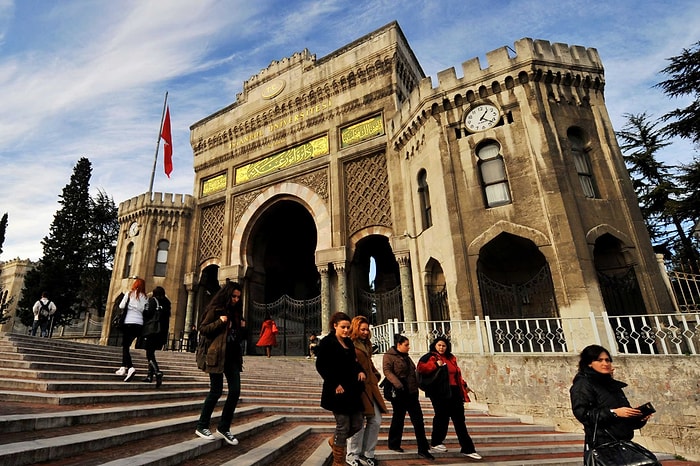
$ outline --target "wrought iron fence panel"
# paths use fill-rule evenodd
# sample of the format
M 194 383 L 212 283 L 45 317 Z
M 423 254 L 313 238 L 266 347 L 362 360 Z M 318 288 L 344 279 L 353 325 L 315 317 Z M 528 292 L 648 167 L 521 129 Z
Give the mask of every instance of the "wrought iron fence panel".
M 520 319 L 490 319 L 486 317 L 486 326 L 489 332 L 489 340 L 493 352 L 500 353 L 529 353 L 568 352 L 566 342 L 565 333 L 560 318 Z
M 262 304 L 253 301 L 247 324 L 250 333 L 248 344 L 250 351 L 257 341 L 257 336 L 265 315 L 269 314 L 275 321 L 279 329 L 277 337 L 278 344 L 282 346 L 282 352 L 286 355 L 305 355 L 307 351 L 307 342 L 311 332 L 321 335 L 321 295 L 308 300 L 297 300 L 285 295 L 272 303 Z
M 645 314 L 626 316 L 610 316 L 604 313 L 604 318 L 614 336 L 614 340 L 617 344 L 617 353 L 622 354 L 699 354 L 700 346 L 700 312 L 694 313 L 666 314 Z
M 685 312 L 700 311 L 700 275 L 678 271 L 669 271 L 668 275 L 671 282 L 671 287 L 678 307 L 681 312 Z
M 366 316 L 372 325 L 376 325 L 382 323 L 387 322 L 391 319 L 403 319 L 402 295 L 400 286 L 391 290 L 383 292 L 372 292 L 364 290 L 358 290 L 358 313 Z

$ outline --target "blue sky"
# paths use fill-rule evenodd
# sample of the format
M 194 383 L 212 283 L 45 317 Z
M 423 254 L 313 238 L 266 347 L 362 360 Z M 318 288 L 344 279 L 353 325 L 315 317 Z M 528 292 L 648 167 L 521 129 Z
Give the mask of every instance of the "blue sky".
M 484 67 L 486 52 L 508 45 L 523 37 L 597 48 L 606 69 L 606 103 L 616 131 L 624 126 L 623 114 L 647 112 L 656 117 L 687 102 L 667 99 L 654 85 L 664 78 L 657 73 L 668 64 L 666 60 L 700 40 L 700 3 L 695 0 L 645 1 L 444 0 L 298 0 L 154 0 L 120 1 L 93 0 L 0 0 L 0 215 L 7 212 L 10 220 L 0 261 L 16 258 L 38 260 L 42 255 L 41 240 L 48 234 L 63 186 L 67 185 L 78 158 L 87 157 L 94 165 L 90 191 L 104 190 L 118 203 L 148 191 L 165 91 L 169 92 L 174 148 L 172 179 L 166 179 L 159 159 L 153 191 L 192 194 L 194 181 L 189 125 L 234 102 L 243 82 L 276 61 L 307 48 L 319 58 L 396 19 L 426 73 L 436 85 L 438 71 L 454 67 L 460 76 L 462 62 L 478 56 Z M 670 163 L 689 162 L 696 153 L 688 143 L 679 140 L 665 150 L 662 157 Z

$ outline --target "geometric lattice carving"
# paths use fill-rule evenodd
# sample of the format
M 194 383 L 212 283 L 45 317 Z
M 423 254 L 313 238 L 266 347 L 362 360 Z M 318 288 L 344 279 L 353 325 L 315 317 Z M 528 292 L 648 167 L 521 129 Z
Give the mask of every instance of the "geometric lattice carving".
M 258 196 L 262 191 L 260 190 L 254 190 L 235 196 L 233 200 L 233 227 L 235 228 L 243 215 L 245 211 L 248 207 Z
M 321 198 L 326 202 L 328 199 L 328 176 L 326 170 L 319 170 L 294 178 L 288 181 L 304 185 L 310 188 Z
M 201 220 L 199 229 L 200 233 L 199 244 L 199 263 L 210 258 L 220 258 L 222 253 L 225 202 L 220 203 L 202 208 Z
M 373 155 L 348 162 L 345 166 L 346 200 L 347 224 L 349 236 L 362 229 L 369 226 L 392 226 L 388 175 L 386 167 L 386 159 L 384 153 L 378 153 Z

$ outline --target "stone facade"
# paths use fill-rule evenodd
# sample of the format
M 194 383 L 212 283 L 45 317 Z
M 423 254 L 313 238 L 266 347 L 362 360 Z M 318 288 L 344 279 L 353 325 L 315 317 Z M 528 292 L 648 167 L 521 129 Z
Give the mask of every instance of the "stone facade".
M 371 315 L 376 323 L 391 318 L 418 320 L 584 316 L 590 311 L 622 315 L 673 310 L 604 104 L 604 68 L 595 49 L 524 38 L 509 46 L 488 53 L 484 68 L 477 58 L 461 64 L 461 78 L 453 68 L 438 73 L 436 86 L 423 72 L 399 26 L 393 22 L 318 60 L 308 49 L 273 63 L 245 82 L 234 103 L 191 125 L 196 192 L 176 203 L 139 196 L 120 205 L 121 232 L 110 297 L 127 287 L 126 276 L 145 275 L 148 285 L 163 284 L 175 305 L 174 335 L 196 322 L 213 291 L 228 278 L 243 283 L 245 313 L 253 325 L 262 318 L 253 303 L 270 303 L 284 295 L 305 302 L 320 295 L 320 320 L 296 330 L 291 319 L 288 335 L 324 331 L 332 311 Z M 158 240 L 169 241 L 167 276 L 150 279 Z M 134 220 L 145 227 L 137 237 L 129 236 L 129 227 Z M 133 247 L 131 272 L 124 274 L 128 244 Z M 102 340 L 110 333 L 106 322 Z
M 23 260 L 18 258 L 0 263 L 0 289 L 2 293 L 0 296 L 0 303 L 4 303 L 8 301 L 12 300 L 6 312 L 10 317 L 4 324 L 0 324 L 0 332 L 25 332 L 26 328 L 16 316 L 17 305 L 22 296 L 25 276 L 28 271 L 34 268 L 35 264 L 31 261 L 27 259 Z

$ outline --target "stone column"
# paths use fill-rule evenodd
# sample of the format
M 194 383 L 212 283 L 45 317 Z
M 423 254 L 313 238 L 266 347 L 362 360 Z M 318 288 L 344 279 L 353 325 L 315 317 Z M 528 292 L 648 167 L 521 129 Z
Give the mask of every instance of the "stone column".
M 323 335 L 328 331 L 331 311 L 330 294 L 329 273 L 328 264 L 323 266 L 317 266 L 317 269 L 320 275 L 321 281 L 321 325 L 320 334 Z
M 404 316 L 404 321 L 409 322 L 414 322 L 417 320 L 412 283 L 410 264 L 410 258 L 409 253 L 394 254 L 399 266 L 402 297 L 402 301 Z
M 346 268 L 346 261 L 340 262 L 332 262 L 337 275 L 338 283 L 337 297 L 338 309 L 336 309 L 340 312 L 348 313 L 347 291 Z

